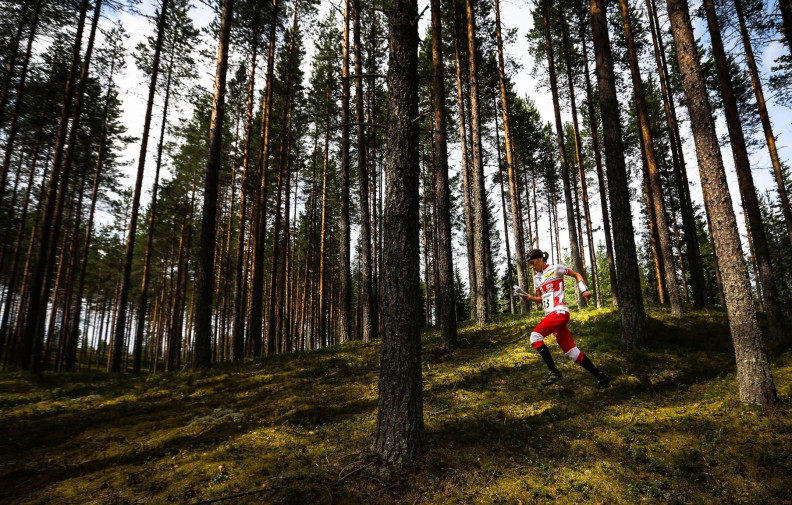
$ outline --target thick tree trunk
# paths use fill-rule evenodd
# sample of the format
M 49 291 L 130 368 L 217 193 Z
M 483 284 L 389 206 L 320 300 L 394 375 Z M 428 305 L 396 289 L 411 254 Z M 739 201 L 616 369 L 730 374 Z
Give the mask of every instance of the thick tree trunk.
M 437 285 L 438 303 L 438 321 L 440 325 L 444 350 L 454 349 L 458 344 L 452 249 L 452 230 L 450 212 L 450 194 L 448 172 L 448 159 L 446 135 L 444 68 L 442 45 L 441 0 L 431 0 L 432 30 L 432 54 L 433 68 L 432 87 L 434 120 L 435 178 L 434 190 L 437 226 L 435 231 L 438 248 L 437 261 L 438 281 Z
M 231 24 L 233 15 L 233 0 L 223 0 L 220 28 L 220 38 L 218 42 L 218 53 L 209 137 L 209 150 L 207 158 L 203 200 L 203 209 L 197 275 L 196 323 L 195 328 L 193 369 L 208 368 L 211 364 L 212 318 L 212 301 L 214 274 L 212 270 L 215 250 L 218 186 L 221 157 L 223 126 L 225 115 L 225 97 Z
M 788 0 L 779 0 L 779 7 L 781 11 L 785 35 L 787 43 L 789 47 L 790 54 L 792 54 L 792 1 Z
M 750 287 L 744 263 L 736 221 L 722 160 L 704 77 L 701 69 L 686 0 L 667 0 L 668 13 L 675 42 L 683 85 L 688 106 L 705 199 L 713 215 L 712 230 L 718 252 L 732 339 L 735 350 L 740 398 L 744 402 L 770 406 L 778 401 L 775 387 L 751 295 Z
M 420 456 L 424 449 L 424 433 L 421 374 L 419 251 L 419 194 L 418 123 L 414 120 L 418 115 L 418 79 L 417 56 L 418 52 L 417 1 L 391 0 L 389 12 L 389 41 L 388 102 L 389 106 L 387 159 L 385 171 L 387 187 L 383 232 L 389 239 L 384 242 L 383 259 L 382 340 L 378 411 L 374 451 L 385 460 L 399 466 Z
M 550 26 L 549 0 L 542 0 L 542 8 L 544 24 L 544 29 L 548 70 L 554 109 L 557 141 L 559 150 L 564 195 L 565 199 L 570 246 L 573 269 L 578 272 L 583 272 L 583 267 L 579 244 L 579 239 L 575 222 L 569 171 L 564 141 L 563 126 L 560 113 L 560 106 L 556 73 Z M 581 308 L 587 307 L 587 303 L 579 290 L 575 290 L 577 305 Z
M 663 263 L 667 291 L 673 317 L 681 318 L 683 313 L 682 304 L 676 277 L 676 272 L 673 260 L 672 244 L 667 219 L 661 179 L 656 159 L 653 139 L 640 70 L 635 44 L 627 0 L 620 0 L 620 4 L 629 60 L 632 76 L 633 87 L 640 132 L 644 145 L 648 174 L 649 189 L 652 194 L 652 200 Z
M 643 347 L 646 342 L 646 325 L 632 222 L 620 119 L 613 64 L 608 33 L 604 0 L 590 0 L 590 12 L 595 52 L 596 69 L 598 81 L 600 109 L 602 119 L 611 215 L 613 219 L 613 235 L 617 266 L 619 297 L 619 314 L 621 323 L 622 339 L 626 346 L 631 349 Z
M 712 51 L 716 64 L 734 162 L 748 227 L 752 252 L 758 268 L 756 272 L 761 288 L 757 287 L 760 301 L 764 302 L 769 324 L 768 338 L 777 343 L 782 342 L 785 338 L 782 319 L 783 315 L 778 302 L 779 296 L 770 259 L 770 254 L 760 208 L 752 175 L 749 158 L 738 109 L 729 74 L 727 57 L 724 49 L 719 25 L 713 0 L 704 0 L 703 4 L 707 19 Z
M 488 240 L 487 231 L 487 207 L 481 139 L 481 131 L 478 77 L 478 66 L 476 56 L 476 35 L 475 18 L 472 0 L 465 0 L 467 25 L 468 63 L 470 90 L 472 153 L 472 184 L 473 206 L 475 262 L 476 276 L 476 321 L 479 326 L 485 325 L 489 320 L 488 289 L 491 283 L 491 278 L 488 274 L 487 261 Z

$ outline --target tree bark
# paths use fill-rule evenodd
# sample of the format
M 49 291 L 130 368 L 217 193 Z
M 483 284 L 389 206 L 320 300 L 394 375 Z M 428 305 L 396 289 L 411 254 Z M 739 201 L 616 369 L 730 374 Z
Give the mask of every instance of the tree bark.
M 487 207 L 481 136 L 480 111 L 478 81 L 478 67 L 476 57 L 476 35 L 475 20 L 472 0 L 465 0 L 467 24 L 467 39 L 468 45 L 471 121 L 472 153 L 472 171 L 473 177 L 472 184 L 475 262 L 476 276 L 476 319 L 478 326 L 484 326 L 489 320 L 488 289 L 491 283 L 491 278 L 488 274 L 487 261 L 488 238 L 487 233 Z
M 792 1 L 788 0 L 779 0 L 779 7 L 781 11 L 785 35 L 787 43 L 789 47 L 790 54 L 792 54 Z
M 718 252 L 733 345 L 735 350 L 740 398 L 743 402 L 770 405 L 777 403 L 777 394 L 756 315 L 747 274 L 745 270 L 736 220 L 729 191 L 706 87 L 698 56 L 686 0 L 667 0 L 668 13 L 675 42 L 684 90 L 688 106 L 705 199 L 713 215 L 712 230 Z
M 672 316 L 676 318 L 681 318 L 683 314 L 682 304 L 677 282 L 672 250 L 672 244 L 667 219 L 661 179 L 655 155 L 654 143 L 637 54 L 627 0 L 619 0 L 632 76 L 633 87 L 640 132 L 644 145 L 648 175 L 649 190 L 652 194 L 652 200 L 663 263 L 666 285 Z
M 152 72 L 149 87 L 149 92 L 139 155 L 138 167 L 130 218 L 119 298 L 118 316 L 115 321 L 113 337 L 113 350 L 108 368 L 109 372 L 121 372 L 122 351 L 126 318 L 132 263 L 135 244 L 140 197 L 144 172 L 151 119 L 159 68 L 160 57 L 169 5 L 169 0 L 163 0 L 158 25 L 152 64 Z
M 735 167 L 749 232 L 749 237 L 754 257 L 758 268 L 756 272 L 761 289 L 757 286 L 760 301 L 764 302 L 769 324 L 768 336 L 770 340 L 780 344 L 785 338 L 782 319 L 783 314 L 778 302 L 779 298 L 770 258 L 770 254 L 760 208 L 752 175 L 749 158 L 736 100 L 729 75 L 728 64 L 713 0 L 704 0 L 703 5 L 706 14 L 711 43 L 711 49 L 715 60 Z
M 382 338 L 377 425 L 374 451 L 386 461 L 400 466 L 420 456 L 424 449 L 424 433 L 421 372 L 419 251 L 419 169 L 418 146 L 418 78 L 417 57 L 418 51 L 417 2 L 413 0 L 391 0 L 389 12 L 388 127 L 388 145 L 385 172 L 387 187 L 383 232 L 389 239 L 384 242 L 383 261 Z
M 349 341 L 352 335 L 351 320 L 351 291 L 350 214 L 349 204 L 350 194 L 350 149 L 349 128 L 350 106 L 349 49 L 349 32 L 350 0 L 344 0 L 342 63 L 341 133 L 341 172 L 340 245 L 340 309 L 339 318 L 340 342 Z
M 209 137 L 209 150 L 207 159 L 203 201 L 203 208 L 197 276 L 197 288 L 196 311 L 193 369 L 207 368 L 211 365 L 212 315 L 212 301 L 214 274 L 212 270 L 215 250 L 218 186 L 221 157 L 223 126 L 225 115 L 225 103 L 226 81 L 231 24 L 233 15 L 233 0 L 224 0 L 222 10 L 220 25 L 220 38 L 218 42 L 218 53 Z
M 522 214 L 522 207 L 513 151 L 513 141 L 511 131 L 510 111 L 507 96 L 506 81 L 501 30 L 500 11 L 499 0 L 494 2 L 496 38 L 498 53 L 498 68 L 501 102 L 501 111 L 503 119 L 504 142 L 505 146 L 509 191 L 515 247 L 515 257 L 519 286 L 527 286 L 530 279 L 525 261 L 525 243 Z M 520 311 L 524 313 L 529 311 L 529 302 L 520 297 Z
M 454 282 L 452 246 L 452 230 L 450 212 L 450 195 L 448 169 L 448 155 L 447 151 L 445 105 L 446 97 L 444 81 L 444 66 L 442 46 L 441 0 L 431 0 L 432 30 L 432 52 L 433 72 L 432 81 L 434 121 L 435 177 L 435 186 L 434 190 L 437 226 L 436 231 L 438 250 L 437 261 L 438 279 L 437 287 L 438 299 L 438 321 L 440 325 L 443 344 L 443 349 L 449 350 L 455 348 L 458 344 Z
M 557 80 L 551 34 L 550 23 L 549 0 L 542 0 L 542 8 L 548 70 L 554 109 L 557 141 L 559 150 L 563 188 L 565 198 L 571 256 L 574 270 L 582 273 L 583 268 L 578 235 L 575 223 L 575 218 L 567 157 L 564 143 L 563 124 L 561 119 Z M 581 308 L 587 307 L 587 303 L 579 290 L 575 290 L 577 305 Z
M 622 340 L 629 349 L 642 348 L 646 342 L 646 325 L 632 222 L 620 119 L 613 64 L 608 33 L 604 0 L 590 0 L 590 10 L 599 94 L 600 111 L 602 119 L 611 215 L 613 219 L 613 234 L 616 256 L 619 296 L 619 310 Z

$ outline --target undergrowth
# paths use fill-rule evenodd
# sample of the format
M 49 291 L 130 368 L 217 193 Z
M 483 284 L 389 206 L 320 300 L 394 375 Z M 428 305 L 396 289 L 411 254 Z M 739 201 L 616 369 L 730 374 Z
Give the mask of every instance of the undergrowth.
M 425 456 L 403 469 L 385 474 L 370 454 L 376 422 L 379 343 L 354 342 L 321 350 L 220 365 L 207 372 L 167 373 L 141 377 L 95 373 L 25 375 L 7 372 L 0 375 L 0 502 L 12 504 L 194 504 L 239 494 L 220 503 L 366 504 L 427 503 L 600 503 L 611 504 L 662 503 L 791 504 L 792 474 L 792 352 L 771 353 L 774 378 L 782 403 L 773 409 L 761 409 L 739 403 L 733 353 L 724 311 L 689 311 L 683 320 L 673 320 L 663 308 L 649 308 L 651 342 L 645 351 L 628 352 L 620 345 L 618 316 L 614 308 L 574 312 L 570 328 L 580 348 L 615 379 L 611 388 L 599 391 L 592 376 L 566 359 L 551 337 L 547 340 L 565 379 L 547 389 L 537 385 L 547 372 L 544 363 L 526 341 L 539 316 L 499 316 L 482 329 L 469 324 L 460 328 L 461 349 L 441 351 L 439 332 L 430 329 L 423 334 L 424 413 L 427 447 Z

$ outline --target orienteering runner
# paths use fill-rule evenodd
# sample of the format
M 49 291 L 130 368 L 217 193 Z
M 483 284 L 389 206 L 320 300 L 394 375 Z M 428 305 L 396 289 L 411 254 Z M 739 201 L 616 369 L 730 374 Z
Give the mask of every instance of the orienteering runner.
M 544 338 L 552 333 L 560 346 L 569 358 L 593 374 L 597 380 L 597 388 L 604 388 L 610 384 L 611 378 L 599 370 L 591 361 L 575 344 L 567 327 L 570 317 L 570 311 L 565 302 L 564 276 L 574 277 L 583 297 L 588 300 L 591 294 L 582 275 L 560 264 L 547 265 L 548 253 L 533 248 L 528 254 L 528 263 L 535 270 L 534 285 L 537 296 L 533 296 L 515 286 L 516 293 L 523 298 L 543 305 L 545 316 L 531 334 L 530 341 L 533 348 L 537 350 L 549 368 L 549 376 L 541 382 L 541 386 L 548 386 L 561 380 L 563 376 L 556 366 L 549 349 L 544 343 Z

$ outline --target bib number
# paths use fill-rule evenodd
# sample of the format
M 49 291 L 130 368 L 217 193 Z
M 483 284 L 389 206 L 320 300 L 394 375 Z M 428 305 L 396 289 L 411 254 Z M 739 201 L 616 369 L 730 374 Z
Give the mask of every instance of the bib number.
M 544 309 L 546 313 L 550 311 L 552 309 L 553 305 L 553 292 L 542 293 L 542 301 Z

